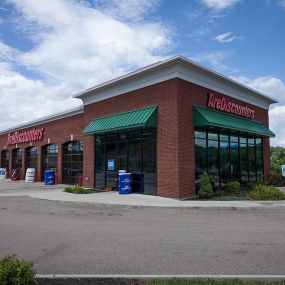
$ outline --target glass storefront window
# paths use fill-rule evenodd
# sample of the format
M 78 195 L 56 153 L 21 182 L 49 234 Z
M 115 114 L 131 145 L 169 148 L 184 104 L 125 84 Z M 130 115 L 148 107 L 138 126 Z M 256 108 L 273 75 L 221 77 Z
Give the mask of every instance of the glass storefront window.
M 195 131 L 195 138 L 199 138 L 206 139 L 206 132 L 204 131 Z
M 62 180 L 64 184 L 77 184 L 78 182 L 78 177 L 83 175 L 83 143 L 80 141 L 71 141 L 73 142 L 68 142 L 64 144 L 63 145 L 63 159 L 62 168 L 63 166 L 62 175 Z
M 211 140 L 218 140 L 218 134 L 216 133 L 209 132 L 208 135 L 208 139 Z
M 117 177 L 116 157 L 116 142 L 114 143 L 113 141 L 112 143 L 108 142 L 106 145 L 106 163 L 107 167 L 106 172 L 106 186 L 109 187 L 116 187 Z
M 8 173 L 9 173 L 9 162 L 10 158 L 9 151 L 7 150 L 2 150 L 1 153 L 1 168 L 6 168 Z
M 96 160 L 95 161 L 96 181 L 96 187 L 99 188 L 104 188 L 105 186 L 105 159 L 104 157 L 105 151 L 104 136 L 100 135 L 101 136 L 97 135 L 96 138 L 95 156 Z
M 202 174 L 203 174 L 203 172 L 207 171 L 207 154 L 206 150 L 207 148 L 205 139 L 195 138 L 195 156 L 196 164 L 195 169 L 196 177 L 196 181 L 199 182 Z
M 13 149 L 12 152 L 12 169 L 21 169 L 22 167 L 22 151 L 23 153 L 22 149 L 18 148 L 17 149 Z
M 231 136 L 230 139 L 230 166 L 231 180 L 239 180 L 240 176 L 240 172 L 239 155 L 239 150 L 238 137 L 236 136 Z
M 214 186 L 218 187 L 219 185 L 219 153 L 218 140 L 210 140 L 209 138 L 208 143 L 208 172 L 210 179 Z
M 255 139 L 253 138 L 249 138 L 248 141 L 248 152 L 249 170 L 249 180 L 252 181 L 256 181 L 256 165 L 255 148 Z
M 231 179 L 230 170 L 229 151 L 229 136 L 224 135 L 220 135 L 220 173 L 221 183 L 225 183 Z
M 55 173 L 57 173 L 58 165 L 58 145 L 56 144 L 50 144 L 48 145 L 44 145 L 42 148 L 42 181 L 44 178 L 44 172 L 47 170 L 55 170 Z
M 264 180 L 263 165 L 263 147 L 262 140 L 261 138 L 257 138 L 256 141 L 256 167 L 257 179 L 258 181 L 262 181 Z
M 241 183 L 245 184 L 246 183 L 248 182 L 248 153 L 247 142 L 247 138 L 240 138 L 240 159 L 241 177 Z
M 35 168 L 33 169 L 37 170 L 38 158 L 38 147 L 34 146 L 35 147 L 30 147 L 26 148 L 26 169 L 29 168 Z
M 143 150 L 142 148 L 143 156 L 142 160 L 143 164 L 142 166 L 143 172 L 143 181 L 144 193 L 147 194 L 152 194 L 156 192 L 156 141 L 154 140 L 144 140 L 143 143 Z
M 201 174 L 205 171 L 208 172 L 211 182 L 215 187 L 224 186 L 227 181 L 239 181 L 243 184 L 247 184 L 249 181 L 264 180 L 263 167 L 263 151 L 262 138 L 258 137 L 249 137 L 245 135 L 239 135 L 233 132 L 229 132 L 223 131 L 217 132 L 202 130 L 195 130 L 195 159 L 196 163 L 195 167 L 196 184 L 199 186 Z

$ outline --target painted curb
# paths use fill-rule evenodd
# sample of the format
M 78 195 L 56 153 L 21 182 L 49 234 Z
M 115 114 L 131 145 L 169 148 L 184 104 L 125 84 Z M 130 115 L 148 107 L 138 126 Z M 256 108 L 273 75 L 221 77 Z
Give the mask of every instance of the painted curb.
M 215 279 L 219 280 L 228 279 L 253 280 L 285 280 L 285 275 L 222 275 L 218 274 L 200 275 L 136 275 L 114 274 L 109 275 L 91 274 L 37 274 L 36 277 L 38 279 L 120 279 L 145 280 L 161 278 L 162 279 L 172 278 L 195 279 Z

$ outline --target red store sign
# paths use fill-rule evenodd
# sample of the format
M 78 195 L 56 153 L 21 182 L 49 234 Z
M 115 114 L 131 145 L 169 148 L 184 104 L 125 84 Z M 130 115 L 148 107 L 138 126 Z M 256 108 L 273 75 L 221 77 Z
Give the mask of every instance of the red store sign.
M 242 105 L 235 103 L 231 101 L 226 97 L 219 97 L 215 95 L 212 93 L 208 93 L 208 101 L 207 105 L 209 109 L 210 108 L 218 110 L 229 113 L 235 115 L 237 115 L 245 117 L 249 119 L 254 119 L 254 115 L 255 111 L 251 108 L 250 108 L 246 105 Z
M 40 129 L 34 128 L 34 129 L 26 131 L 18 131 L 13 134 L 10 133 L 8 134 L 7 145 L 11 145 L 23 143 L 27 142 L 38 141 L 42 139 L 44 135 L 44 130 L 46 129 L 42 128 Z

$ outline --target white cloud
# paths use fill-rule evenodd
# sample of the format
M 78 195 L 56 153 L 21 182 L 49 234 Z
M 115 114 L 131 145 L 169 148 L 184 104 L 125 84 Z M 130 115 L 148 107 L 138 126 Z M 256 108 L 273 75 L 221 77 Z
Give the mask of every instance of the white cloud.
M 0 40 L 0 60 L 5 62 L 6 61 L 11 62 L 9 61 L 14 61 L 17 56 L 19 55 L 19 51 L 10 47 L 4 43 Z
M 239 77 L 233 78 L 236 80 L 244 84 L 269 96 L 277 100 L 278 100 L 280 105 L 285 105 L 285 86 L 284 82 L 280 79 L 275 77 L 267 76 L 265 77 L 260 77 L 253 79 L 246 77 Z M 274 108 L 276 105 L 271 106 Z
M 284 129 L 285 123 L 285 106 L 279 106 L 279 105 L 273 109 L 269 112 L 270 122 L 270 126 L 272 130 L 276 135 L 276 137 L 271 139 L 271 141 L 270 139 L 271 145 L 277 146 L 281 146 L 285 147 L 285 127 Z
M 22 122 L 77 106 L 82 103 L 78 100 L 70 98 L 74 93 L 115 77 L 134 69 L 165 58 L 157 55 L 158 51 L 160 55 L 171 46 L 170 28 L 162 23 L 157 21 L 143 20 L 143 17 L 157 5 L 158 1 L 135 1 L 130 5 L 128 12 L 135 22 L 115 18 L 110 14 L 106 14 L 105 7 L 98 5 L 93 7 L 85 1 L 59 0 L 48 0 L 43 6 L 42 1 L 26 0 L 10 0 L 9 2 L 15 9 L 18 17 L 16 21 L 18 32 L 31 40 L 34 45 L 32 49 L 24 52 L 12 48 L 0 41 L 0 92 L 1 114 L 4 109 L 6 121 L 0 123 L 0 129 L 6 128 Z M 106 2 L 111 9 L 113 3 L 114 11 L 118 11 L 126 5 L 126 1 L 112 1 Z M 37 76 L 37 80 L 27 75 L 28 71 Z M 141 22 L 136 22 L 138 18 Z
M 200 0 L 201 2 L 209 8 L 211 8 L 217 11 L 219 11 L 233 7 L 236 4 L 241 0 Z
M 221 34 L 215 37 L 215 40 L 219 42 L 220 43 L 227 43 L 231 42 L 237 38 L 234 36 L 233 36 L 232 32 L 227 32 L 222 34 Z
M 159 0 L 131 0 L 133 1 L 127 0 L 97 0 L 96 2 L 99 7 L 107 14 L 112 16 L 112 17 L 120 19 L 124 19 L 136 21 L 140 20 L 151 11 L 158 7 L 161 1 Z
M 11 70 L 8 64 L 4 63 L 0 63 L 0 97 L 1 115 L 2 119 L 0 122 L 0 129 L 4 129 L 10 126 L 17 125 L 21 123 L 30 121 L 33 119 L 61 111 L 67 106 L 71 108 L 79 105 L 77 101 L 69 97 L 62 97 L 62 94 L 66 94 L 66 92 L 73 92 L 72 88 L 64 83 L 52 86 L 48 86 L 40 80 L 35 80 L 29 79 Z
M 191 57 L 191 59 L 200 63 L 210 63 L 210 64 L 214 69 L 219 70 L 224 70 L 228 68 L 222 63 L 222 62 L 231 56 L 231 52 L 227 51 L 216 51 L 214 52 L 205 52 L 199 53 Z
M 253 79 L 246 77 L 240 77 L 232 78 L 242 83 L 263 93 L 279 101 L 279 104 L 273 104 L 269 113 L 270 129 L 276 134 L 275 138 L 271 139 L 271 145 L 280 145 L 285 146 L 285 127 L 284 129 L 285 121 L 285 83 L 281 80 L 277 78 L 268 76 L 269 77 L 260 77 Z

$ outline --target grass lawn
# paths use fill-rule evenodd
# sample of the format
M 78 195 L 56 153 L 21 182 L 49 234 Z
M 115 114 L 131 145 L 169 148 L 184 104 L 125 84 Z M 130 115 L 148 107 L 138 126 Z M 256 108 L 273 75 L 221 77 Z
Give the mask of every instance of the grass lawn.
M 154 279 L 147 283 L 147 285 L 285 285 L 285 280 L 281 281 L 246 281 L 234 279 L 228 280 L 204 280 L 198 279 L 200 280 L 179 279 Z

